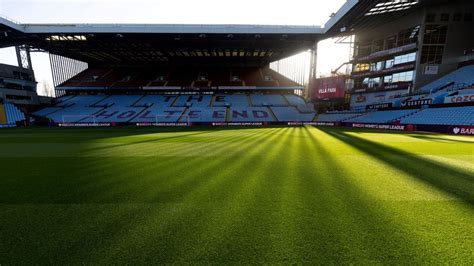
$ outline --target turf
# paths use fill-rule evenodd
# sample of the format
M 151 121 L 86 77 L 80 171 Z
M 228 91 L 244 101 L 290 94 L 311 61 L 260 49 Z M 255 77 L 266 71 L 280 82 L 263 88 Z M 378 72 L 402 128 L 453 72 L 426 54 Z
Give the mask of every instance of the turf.
M 180 129 L 176 128 L 47 129 L 8 129 L 0 131 L 0 264 L 93 264 L 206 263 L 247 263 L 390 264 L 474 264 L 474 138 L 468 137 L 327 128 L 296 127 L 286 128 Z

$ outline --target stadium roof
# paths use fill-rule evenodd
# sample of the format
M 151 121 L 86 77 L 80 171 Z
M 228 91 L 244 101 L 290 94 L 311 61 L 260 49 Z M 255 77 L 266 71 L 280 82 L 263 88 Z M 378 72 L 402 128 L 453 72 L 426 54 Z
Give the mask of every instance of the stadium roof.
M 214 64 L 220 62 L 244 62 L 250 65 L 263 65 L 309 49 L 313 46 L 315 42 L 323 37 L 324 31 L 321 27 L 311 26 L 242 25 L 184 25 L 162 24 L 19 24 L 0 17 L 0 47 L 6 47 L 26 44 L 33 48 L 47 51 L 60 55 L 90 63 L 102 64 L 106 63 L 111 64 L 150 63 L 148 64 L 186 62 Z
M 424 6 L 445 2 L 450 0 L 348 0 L 332 17 L 324 27 L 312 26 L 243 25 L 190 25 L 168 24 L 22 24 L 0 17 L 0 48 L 27 44 L 31 48 L 45 51 L 93 64 L 149 64 L 153 65 L 160 64 L 229 64 L 264 65 L 312 48 L 316 41 L 338 35 L 346 35 L 381 25 L 408 12 L 413 12 Z M 453 0 L 461 2 L 470 0 Z
M 328 37 L 336 35 L 345 35 L 354 33 L 365 30 L 385 24 L 408 13 L 416 11 L 426 6 L 435 5 L 448 2 L 455 2 L 468 3 L 473 0 L 348 0 L 332 18 L 324 25 L 325 31 Z

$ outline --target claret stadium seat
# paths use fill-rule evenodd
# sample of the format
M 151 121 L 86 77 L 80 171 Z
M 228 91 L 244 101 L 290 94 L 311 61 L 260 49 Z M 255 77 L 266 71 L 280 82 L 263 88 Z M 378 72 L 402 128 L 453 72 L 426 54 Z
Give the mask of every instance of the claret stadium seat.
M 6 125 L 8 123 L 7 120 L 6 112 L 5 107 L 3 103 L 0 103 L 0 125 Z
M 312 121 L 315 114 L 313 106 L 305 102 L 301 96 L 280 94 L 291 92 L 296 89 L 301 89 L 300 85 L 281 75 L 267 67 L 252 67 L 176 66 L 156 68 L 150 67 L 131 67 L 118 66 L 111 68 L 98 66 L 87 69 L 60 85 L 69 94 L 54 100 L 54 105 L 35 112 L 35 116 L 44 117 L 57 123 L 65 122 L 70 123 L 136 123 L 175 122 L 182 121 L 210 123 L 215 122 L 259 122 Z

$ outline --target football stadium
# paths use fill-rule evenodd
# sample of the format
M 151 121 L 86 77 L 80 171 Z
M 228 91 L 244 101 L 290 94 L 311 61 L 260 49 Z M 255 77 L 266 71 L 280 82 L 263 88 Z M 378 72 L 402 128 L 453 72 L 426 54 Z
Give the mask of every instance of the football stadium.
M 474 265 L 474 2 L 466 0 L 346 0 L 323 26 L 242 24 L 22 23 L 0 16 L 0 48 L 13 48 L 18 65 L 0 63 L 0 265 L 31 264 L 371 264 Z M 320 75 L 320 43 L 329 39 L 348 48 L 348 59 L 328 75 Z M 38 95 L 33 53 L 47 54 L 54 91 L 52 95 Z

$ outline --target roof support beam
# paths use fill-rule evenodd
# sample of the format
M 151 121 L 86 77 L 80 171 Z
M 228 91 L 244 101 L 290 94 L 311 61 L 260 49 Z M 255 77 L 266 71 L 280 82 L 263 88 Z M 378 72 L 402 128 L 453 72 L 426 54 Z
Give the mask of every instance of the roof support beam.
M 15 46 L 16 54 L 19 68 L 20 67 L 26 69 L 32 70 L 32 66 L 29 47 L 28 45 L 24 45 L 22 46 Z

